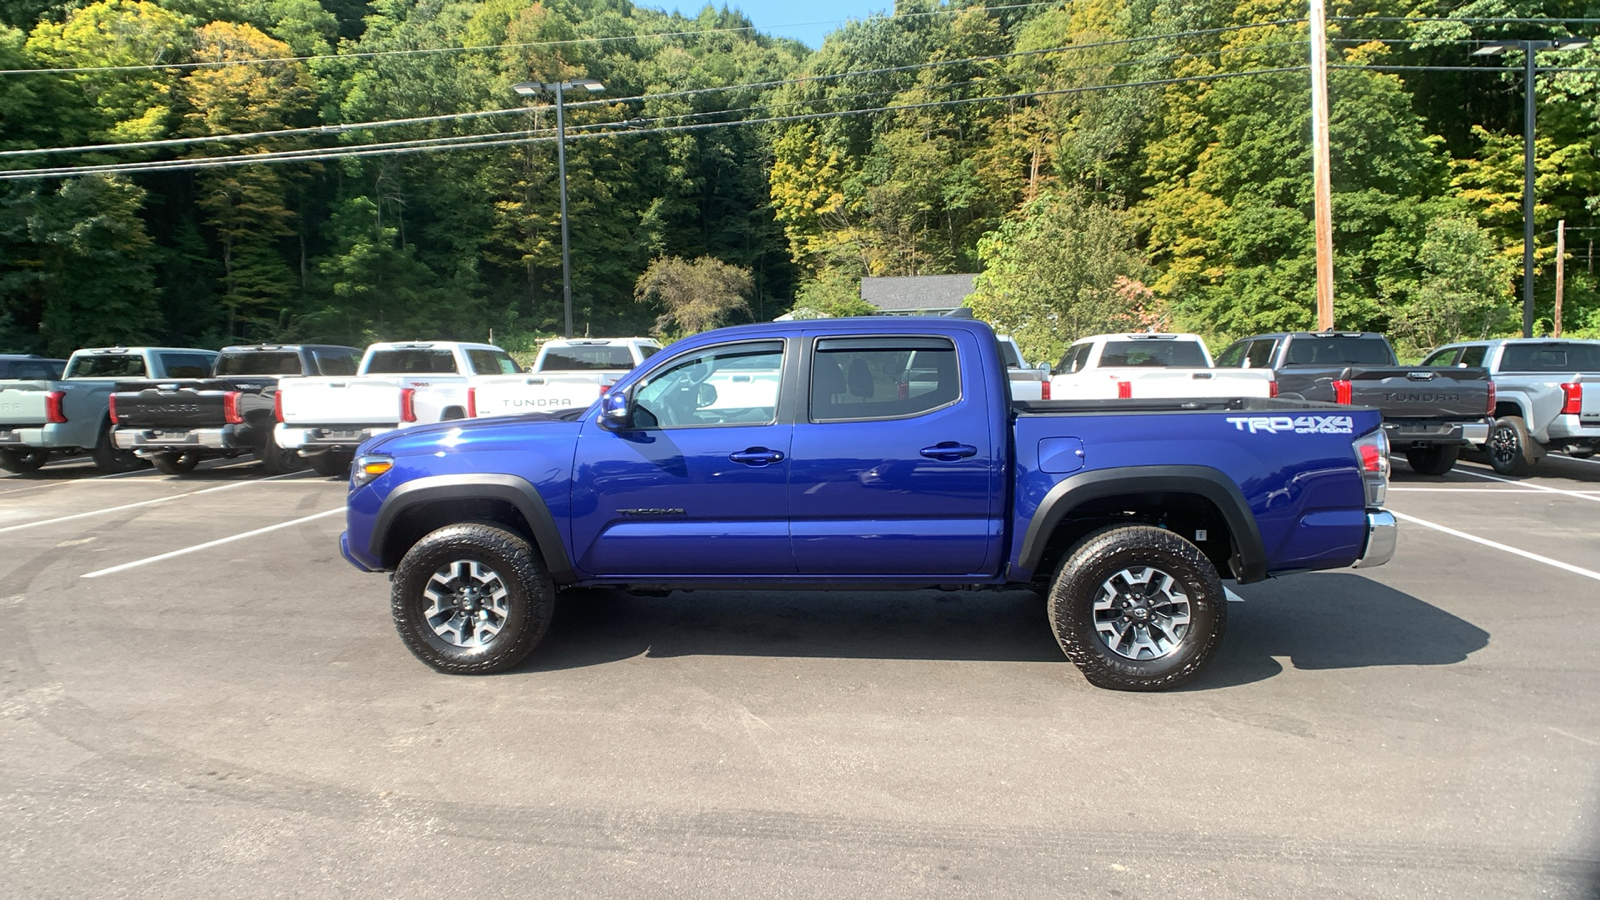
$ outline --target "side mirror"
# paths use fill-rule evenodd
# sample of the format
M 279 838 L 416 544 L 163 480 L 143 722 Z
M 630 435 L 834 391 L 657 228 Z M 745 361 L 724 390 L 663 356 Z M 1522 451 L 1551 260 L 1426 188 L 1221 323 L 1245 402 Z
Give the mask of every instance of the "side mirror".
M 600 417 L 599 421 L 602 426 L 613 429 L 625 428 L 629 424 L 631 406 L 628 391 L 607 392 L 601 403 Z

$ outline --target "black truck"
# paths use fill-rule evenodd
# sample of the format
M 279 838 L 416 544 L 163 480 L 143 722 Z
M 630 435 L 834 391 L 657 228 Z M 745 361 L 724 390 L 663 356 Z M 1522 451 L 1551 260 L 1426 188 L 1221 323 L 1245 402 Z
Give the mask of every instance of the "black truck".
M 1411 469 L 1419 474 L 1439 476 L 1451 471 L 1462 449 L 1486 440 L 1495 404 L 1494 388 L 1485 367 L 1401 366 L 1387 338 L 1375 332 L 1326 332 L 1265 333 L 1234 342 L 1218 357 L 1216 366 L 1273 370 L 1279 397 L 1373 407 L 1381 411 L 1392 450 L 1403 453 Z
M 160 471 L 173 475 L 191 472 L 202 459 L 254 453 L 269 474 L 286 474 L 306 465 L 294 450 L 281 449 L 274 440 L 275 404 L 280 378 L 310 375 L 354 375 L 362 350 L 348 346 L 299 344 L 259 344 L 225 347 L 215 361 L 212 378 L 118 382 L 109 407 L 115 446 L 151 460 Z

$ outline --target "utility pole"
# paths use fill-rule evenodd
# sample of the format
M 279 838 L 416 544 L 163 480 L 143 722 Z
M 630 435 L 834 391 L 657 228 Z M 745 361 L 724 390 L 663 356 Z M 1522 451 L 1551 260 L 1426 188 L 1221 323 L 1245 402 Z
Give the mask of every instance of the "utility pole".
M 1310 0 L 1310 65 L 1312 84 L 1312 123 L 1314 186 L 1314 216 L 1317 310 L 1318 330 L 1331 330 L 1334 326 L 1333 280 L 1333 254 L 1331 220 L 1331 186 L 1328 124 L 1329 106 L 1327 87 L 1327 69 L 1325 0 Z
M 1565 226 L 1565 219 L 1558 220 L 1557 235 L 1555 295 L 1553 321 L 1553 337 L 1560 337 L 1562 333 L 1562 319 L 1564 288 Z

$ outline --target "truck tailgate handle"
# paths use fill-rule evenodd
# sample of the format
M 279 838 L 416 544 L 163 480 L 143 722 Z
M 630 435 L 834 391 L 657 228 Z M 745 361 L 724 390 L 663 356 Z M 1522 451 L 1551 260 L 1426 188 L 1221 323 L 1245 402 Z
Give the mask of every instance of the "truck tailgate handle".
M 761 447 L 753 447 L 742 451 L 738 451 L 729 455 L 730 461 L 751 466 L 758 467 L 780 462 L 785 458 L 783 452 Z
M 1408 371 L 1407 378 L 1411 380 L 1417 380 L 1422 381 L 1431 380 L 1436 377 L 1436 373 L 1428 371 Z
M 951 441 L 946 441 L 930 447 L 926 447 L 919 451 L 921 455 L 927 458 L 948 461 L 953 461 L 974 456 L 977 452 L 977 448 L 973 446 Z

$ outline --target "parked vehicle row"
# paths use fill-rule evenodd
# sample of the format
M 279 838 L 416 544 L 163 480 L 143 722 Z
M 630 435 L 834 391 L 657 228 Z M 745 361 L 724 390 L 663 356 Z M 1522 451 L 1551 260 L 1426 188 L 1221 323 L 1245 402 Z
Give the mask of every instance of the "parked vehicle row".
M 1069 346 L 1050 380 L 1052 399 L 1271 397 L 1277 395 L 1272 372 L 1230 370 L 1216 367 L 1203 340 L 1198 335 L 1169 333 L 1125 333 L 1088 336 Z
M 356 445 L 366 438 L 409 424 L 589 406 L 621 375 L 661 348 L 649 337 L 550 341 L 526 373 L 498 346 L 457 342 L 385 342 L 363 350 L 335 345 L 265 344 L 226 347 L 220 352 L 188 348 L 94 348 L 81 350 L 65 361 L 29 355 L 0 355 L 8 379 L 0 380 L 0 468 L 14 472 L 35 471 L 53 457 L 89 453 L 102 471 L 122 472 L 150 463 L 169 475 L 190 472 L 205 458 L 255 455 L 273 475 L 310 465 L 324 475 L 344 474 Z

